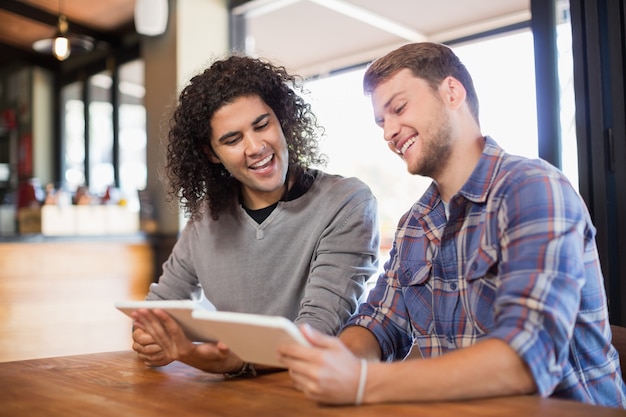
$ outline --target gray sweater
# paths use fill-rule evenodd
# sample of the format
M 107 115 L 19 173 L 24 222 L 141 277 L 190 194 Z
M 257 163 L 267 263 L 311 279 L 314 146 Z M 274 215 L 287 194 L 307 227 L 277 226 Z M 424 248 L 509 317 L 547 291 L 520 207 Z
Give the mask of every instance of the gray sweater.
M 153 285 L 146 299 L 190 299 L 201 285 L 205 294 L 218 310 L 284 316 L 298 324 L 306 323 L 328 334 L 335 334 L 355 310 L 365 290 L 365 281 L 378 270 L 379 231 L 376 200 L 367 185 L 357 179 L 326 174 L 320 171 L 310 189 L 303 195 L 295 200 L 279 202 L 277 207 L 261 224 L 257 224 L 238 204 L 234 210 L 220 214 L 219 220 L 215 221 L 207 214 L 201 220 L 187 223 L 169 258 L 163 265 L 164 271 L 157 285 Z

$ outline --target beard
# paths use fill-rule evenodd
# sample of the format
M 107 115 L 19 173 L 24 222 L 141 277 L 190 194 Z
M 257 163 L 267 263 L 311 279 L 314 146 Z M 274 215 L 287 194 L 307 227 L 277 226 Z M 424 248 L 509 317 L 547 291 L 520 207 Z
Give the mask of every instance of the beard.
M 427 129 L 424 134 L 420 134 L 422 142 L 422 151 L 419 159 L 415 163 L 408 166 L 408 171 L 414 175 L 418 175 L 435 179 L 445 169 L 452 152 L 452 143 L 453 129 L 447 113 L 442 109 L 439 115 L 431 126 L 436 126 L 436 130 L 431 129 Z

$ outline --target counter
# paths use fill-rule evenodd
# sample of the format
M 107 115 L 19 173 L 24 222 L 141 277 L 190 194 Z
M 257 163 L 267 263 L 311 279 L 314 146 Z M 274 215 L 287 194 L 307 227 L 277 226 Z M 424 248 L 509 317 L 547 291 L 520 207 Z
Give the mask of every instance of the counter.
M 147 236 L 137 234 L 125 236 L 103 236 L 93 237 L 83 236 L 47 237 L 40 235 L 3 236 L 0 241 L 0 362 L 41 357 L 126 349 L 130 347 L 131 321 L 112 306 L 114 302 L 121 299 L 143 299 L 155 275 L 154 242 Z

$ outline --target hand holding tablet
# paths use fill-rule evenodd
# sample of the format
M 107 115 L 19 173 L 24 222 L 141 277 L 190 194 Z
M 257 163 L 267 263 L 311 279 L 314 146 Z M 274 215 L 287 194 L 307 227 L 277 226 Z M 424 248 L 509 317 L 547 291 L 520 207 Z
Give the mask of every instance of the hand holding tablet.
M 141 309 L 161 309 L 169 313 L 172 317 L 181 327 L 190 340 L 196 342 L 216 342 L 215 336 L 203 332 L 196 321 L 192 317 L 192 311 L 204 308 L 197 301 L 189 300 L 159 300 L 157 301 L 119 301 L 114 304 L 116 308 L 132 318 L 132 312 Z
M 222 341 L 243 360 L 247 362 L 278 367 L 285 367 L 277 360 L 277 349 L 279 345 L 289 343 L 296 343 L 306 346 L 310 345 L 293 322 L 283 317 L 243 313 L 212 311 L 199 307 L 197 302 L 189 300 L 165 300 L 161 301 L 122 301 L 115 303 L 115 307 L 130 317 L 132 311 L 143 308 L 148 309 L 162 309 L 168 312 L 179 324 L 191 341 L 208 342 Z
M 277 359 L 277 349 L 281 344 L 296 343 L 306 346 L 311 346 L 294 323 L 284 317 L 259 315 L 242 313 L 195 310 L 192 314 L 193 318 L 200 322 L 200 328 L 208 334 L 214 334 L 218 340 L 224 343 L 236 354 L 246 362 L 281 367 L 285 367 Z

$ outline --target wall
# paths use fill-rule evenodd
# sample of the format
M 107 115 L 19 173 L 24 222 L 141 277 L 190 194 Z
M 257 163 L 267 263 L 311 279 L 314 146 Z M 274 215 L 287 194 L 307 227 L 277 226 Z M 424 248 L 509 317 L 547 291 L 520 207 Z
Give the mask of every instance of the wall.
M 53 83 L 53 76 L 49 71 L 35 66 L 32 70 L 32 114 L 33 150 L 33 176 L 38 177 L 43 185 L 54 180 L 52 157 L 54 143 L 53 102 L 54 98 Z
M 171 112 L 176 104 L 177 95 L 188 82 L 190 77 L 203 69 L 217 56 L 221 56 L 228 51 L 228 9 L 226 0 L 170 0 L 170 13 L 167 32 L 163 36 L 142 39 L 142 57 L 145 62 L 145 81 L 146 93 L 144 102 L 147 110 L 147 125 L 148 147 L 147 163 L 148 169 L 148 192 L 155 205 L 158 231 L 162 235 L 176 234 L 180 229 L 180 221 L 177 203 L 167 203 L 162 179 L 168 123 Z

